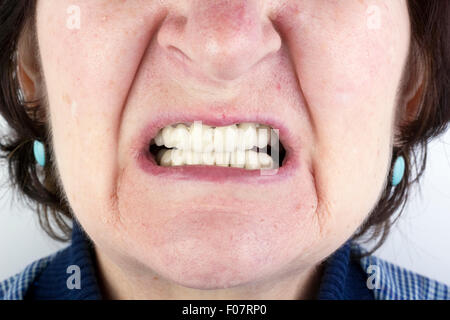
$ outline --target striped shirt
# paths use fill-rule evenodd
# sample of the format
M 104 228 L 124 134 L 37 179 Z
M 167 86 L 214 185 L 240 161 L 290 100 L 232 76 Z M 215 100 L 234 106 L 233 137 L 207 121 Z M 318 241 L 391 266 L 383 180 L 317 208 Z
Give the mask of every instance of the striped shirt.
M 450 300 L 450 290 L 446 285 L 412 272 L 371 255 L 362 258 L 358 256 L 365 251 L 354 242 L 348 241 L 324 261 L 324 271 L 322 277 L 317 299 L 322 300 L 418 300 L 432 299 L 441 300 Z M 24 299 L 43 300 L 97 300 L 102 298 L 97 279 L 98 271 L 95 266 L 95 257 L 93 244 L 78 224 L 74 223 L 71 245 L 47 257 L 38 260 L 30 264 L 21 272 L 5 280 L 0 283 L 0 300 L 20 300 Z M 78 286 L 71 283 L 71 277 L 73 270 L 78 270 L 80 275 L 80 282 Z M 71 269 L 74 265 L 77 269 Z

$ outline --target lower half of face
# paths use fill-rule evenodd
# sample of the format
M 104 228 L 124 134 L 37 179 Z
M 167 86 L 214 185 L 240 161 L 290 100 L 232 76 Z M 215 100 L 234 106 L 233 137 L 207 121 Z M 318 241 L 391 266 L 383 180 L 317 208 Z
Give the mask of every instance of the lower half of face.
M 193 55 L 205 38 L 191 30 L 205 25 L 192 22 L 185 34 L 191 37 L 189 43 L 177 42 L 176 33 L 157 34 L 170 28 L 171 19 L 164 20 L 158 9 L 136 5 L 125 10 L 111 10 L 120 3 L 111 2 L 107 15 L 99 6 L 86 2 L 82 9 L 90 12 L 78 33 L 56 28 L 58 18 L 47 24 L 50 10 L 63 10 L 68 3 L 62 0 L 55 8 L 41 2 L 38 12 L 38 31 L 49 99 L 55 157 L 63 186 L 73 211 L 100 251 L 104 252 L 127 272 L 140 276 L 151 271 L 184 286 L 196 288 L 223 288 L 295 274 L 313 266 L 335 250 L 352 235 L 373 208 L 385 184 L 390 160 L 391 136 L 397 89 L 407 54 L 407 22 L 403 24 L 396 38 L 388 30 L 393 22 L 406 17 L 398 7 L 380 8 L 380 15 L 396 13 L 399 17 L 385 16 L 386 29 L 367 31 L 367 8 L 320 1 L 326 8 L 317 16 L 313 2 L 303 4 L 302 15 L 292 5 L 280 13 L 272 32 L 280 32 L 280 47 L 247 71 L 242 63 L 252 58 L 246 51 L 233 50 L 225 60 L 210 54 L 195 62 L 209 65 L 197 67 L 171 53 L 161 43 L 173 43 Z M 288 152 L 277 175 L 253 175 L 229 168 L 201 168 L 197 177 L 194 171 L 159 166 L 146 159 L 146 153 L 157 133 L 157 124 L 170 125 L 170 118 L 175 123 L 184 119 L 215 123 L 262 122 L 280 130 L 280 141 Z M 239 31 L 248 36 L 247 41 L 255 41 L 254 23 Z M 213 13 L 221 8 L 209 7 L 204 17 L 226 18 Z M 147 145 L 140 140 L 150 125 Z M 232 42 L 216 42 L 216 50 Z M 249 8 L 247 22 L 256 19 Z M 209 36 L 218 36 L 227 30 L 222 28 Z M 62 44 L 54 44 L 53 37 L 61 38 Z M 127 30 L 110 36 L 113 30 Z M 227 27 L 230 21 L 223 20 L 221 25 Z M 340 13 L 328 19 L 331 12 Z

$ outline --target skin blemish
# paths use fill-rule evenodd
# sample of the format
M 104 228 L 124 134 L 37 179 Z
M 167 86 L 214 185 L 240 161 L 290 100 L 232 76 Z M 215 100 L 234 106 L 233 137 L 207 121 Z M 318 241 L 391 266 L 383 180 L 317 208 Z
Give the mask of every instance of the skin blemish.
M 64 93 L 62 97 L 63 102 L 68 105 L 70 105 L 71 113 L 72 117 L 75 118 L 77 114 L 77 111 L 78 107 L 76 101 L 72 101 L 70 97 L 67 93 Z
M 62 99 L 64 100 L 62 101 L 69 105 L 71 102 L 70 96 L 66 93 L 64 93 Z

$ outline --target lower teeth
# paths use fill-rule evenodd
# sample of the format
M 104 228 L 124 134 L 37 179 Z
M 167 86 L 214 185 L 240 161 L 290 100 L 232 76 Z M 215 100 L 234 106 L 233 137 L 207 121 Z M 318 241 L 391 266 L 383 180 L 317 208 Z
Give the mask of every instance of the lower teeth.
M 173 149 L 168 149 L 164 147 L 159 147 L 154 144 L 150 145 L 150 152 L 155 158 L 156 162 L 159 166 L 163 166 L 167 167 L 172 166 L 195 165 L 203 165 L 229 167 L 242 168 L 249 170 L 278 168 L 279 166 L 270 155 L 270 146 L 262 150 L 257 150 L 256 146 L 253 150 L 239 151 L 230 153 L 228 152 L 205 152 L 201 153 L 183 150 Z M 279 163 L 282 163 L 284 156 L 284 150 L 282 146 L 280 146 L 280 152 Z

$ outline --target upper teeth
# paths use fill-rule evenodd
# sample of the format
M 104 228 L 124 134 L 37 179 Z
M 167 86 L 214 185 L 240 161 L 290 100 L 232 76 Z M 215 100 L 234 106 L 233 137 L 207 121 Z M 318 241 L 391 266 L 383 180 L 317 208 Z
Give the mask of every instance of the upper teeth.
M 244 123 L 222 127 L 212 127 L 204 125 L 200 122 L 195 122 L 191 125 L 179 124 L 174 127 L 170 125 L 163 128 L 154 139 L 156 145 L 183 150 L 190 150 L 196 152 L 233 152 L 239 150 L 243 151 L 253 149 L 255 146 L 259 148 L 264 148 L 269 144 L 271 135 L 271 128 L 267 126 L 251 123 Z

